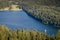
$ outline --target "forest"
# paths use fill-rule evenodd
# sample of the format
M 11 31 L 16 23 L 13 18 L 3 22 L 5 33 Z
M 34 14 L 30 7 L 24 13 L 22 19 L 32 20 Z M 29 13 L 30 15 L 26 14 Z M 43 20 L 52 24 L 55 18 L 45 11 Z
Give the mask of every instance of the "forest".
M 17 29 L 12 30 L 9 28 L 8 28 L 4 25 L 0 25 L 0 40 L 60 40 L 60 29 L 58 32 L 55 36 L 53 35 L 48 35 L 45 33 L 39 32 L 36 30 L 26 30 L 28 29 L 24 30 L 20 30 L 22 29 L 16 30 Z

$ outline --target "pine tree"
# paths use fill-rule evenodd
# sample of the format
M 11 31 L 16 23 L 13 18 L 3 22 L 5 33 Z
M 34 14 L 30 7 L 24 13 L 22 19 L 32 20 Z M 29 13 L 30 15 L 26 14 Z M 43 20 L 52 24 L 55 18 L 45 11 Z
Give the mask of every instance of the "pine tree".
M 60 40 L 60 31 L 59 29 L 56 37 L 56 40 Z

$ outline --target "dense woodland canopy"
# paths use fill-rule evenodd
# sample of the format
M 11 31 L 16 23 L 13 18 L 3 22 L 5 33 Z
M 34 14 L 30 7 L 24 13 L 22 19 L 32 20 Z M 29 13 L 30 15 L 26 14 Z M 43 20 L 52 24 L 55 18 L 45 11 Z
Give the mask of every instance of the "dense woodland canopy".
M 60 29 L 58 32 L 56 36 L 52 35 L 48 35 L 45 33 L 38 32 L 37 30 L 20 30 L 22 29 L 16 30 L 12 30 L 8 28 L 4 25 L 0 25 L 0 40 L 60 40 Z
M 4 8 L 8 6 L 9 6 L 9 4 L 8 0 L 0 0 L 0 8 Z
M 33 3 L 39 5 L 45 5 L 56 6 L 60 6 L 60 0 L 0 0 L 0 5 L 1 3 L 0 7 L 2 5 L 8 5 L 9 3 L 9 1 L 19 2 L 22 1 L 20 2 L 30 3 L 28 2 Z M 31 5 L 32 5 L 32 4 L 31 3 Z
M 20 3 L 19 3 L 26 12 L 38 19 L 41 19 L 44 24 L 53 24 L 55 26 L 60 27 L 60 0 L 29 0 L 31 1 L 27 0 L 24 0 Z

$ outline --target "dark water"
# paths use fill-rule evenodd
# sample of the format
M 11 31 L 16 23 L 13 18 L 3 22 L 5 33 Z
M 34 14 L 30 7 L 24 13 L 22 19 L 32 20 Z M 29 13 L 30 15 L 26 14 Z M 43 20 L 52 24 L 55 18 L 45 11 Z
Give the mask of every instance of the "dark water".
M 29 16 L 22 10 L 20 11 L 0 11 L 0 24 L 3 24 L 12 29 L 24 29 L 37 30 L 43 32 L 47 31 L 45 32 L 50 35 L 55 34 L 57 33 L 58 29 L 59 28 L 48 26 L 50 25 L 45 25 L 36 20 Z

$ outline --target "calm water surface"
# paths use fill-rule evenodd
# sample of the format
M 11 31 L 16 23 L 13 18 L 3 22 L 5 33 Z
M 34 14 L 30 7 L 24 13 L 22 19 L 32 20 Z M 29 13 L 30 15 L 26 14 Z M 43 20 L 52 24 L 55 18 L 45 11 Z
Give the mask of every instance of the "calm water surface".
M 12 29 L 28 29 L 32 30 L 35 29 L 42 32 L 45 32 L 50 35 L 55 34 L 57 33 L 58 29 L 59 28 L 48 26 L 50 25 L 45 25 L 34 19 L 26 14 L 26 11 L 25 13 L 22 9 L 21 11 L 0 11 L 0 24 L 3 24 Z

